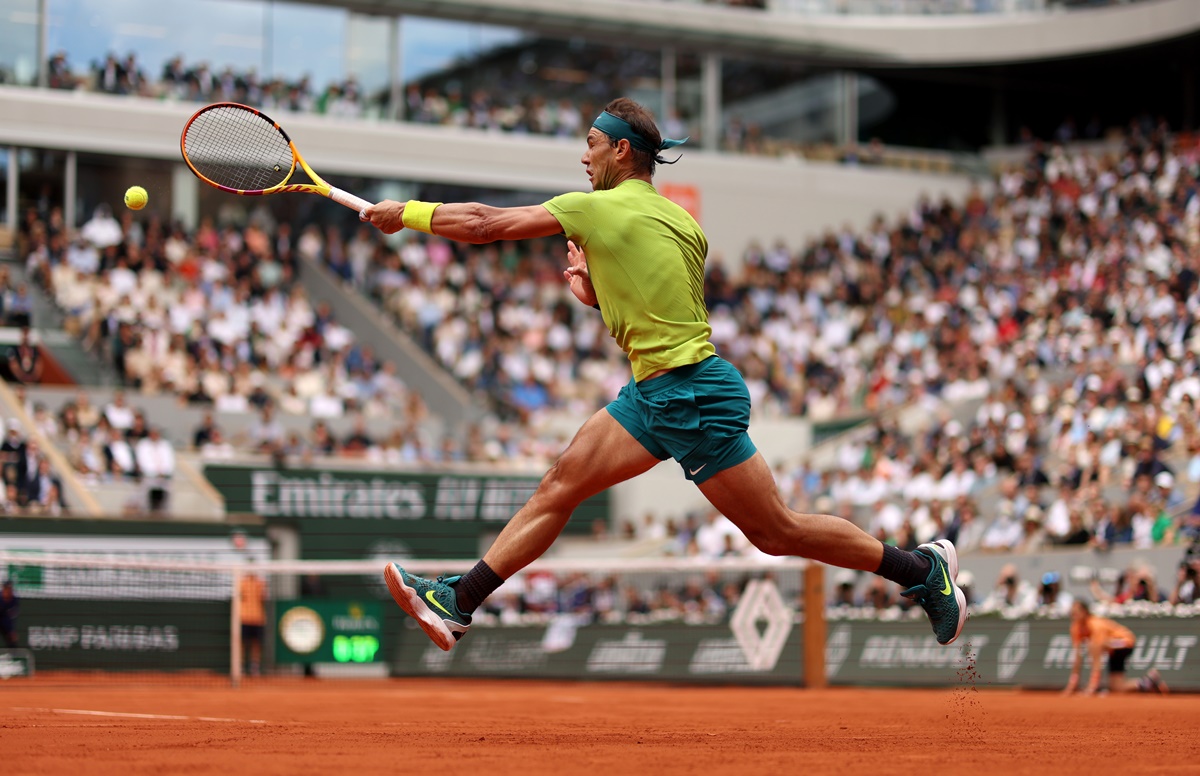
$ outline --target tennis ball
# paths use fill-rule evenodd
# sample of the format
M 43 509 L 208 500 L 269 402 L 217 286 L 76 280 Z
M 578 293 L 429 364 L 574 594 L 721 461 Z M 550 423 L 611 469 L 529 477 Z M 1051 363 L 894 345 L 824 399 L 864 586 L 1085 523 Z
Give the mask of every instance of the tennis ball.
M 125 192 L 124 199 L 124 203 L 129 209 L 136 210 L 140 210 L 144 208 L 148 201 L 148 193 L 142 186 L 132 186 Z

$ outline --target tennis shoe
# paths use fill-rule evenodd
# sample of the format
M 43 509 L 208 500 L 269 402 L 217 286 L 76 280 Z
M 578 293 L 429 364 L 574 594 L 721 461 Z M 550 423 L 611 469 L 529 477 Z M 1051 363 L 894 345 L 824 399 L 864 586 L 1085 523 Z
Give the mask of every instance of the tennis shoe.
M 922 544 L 914 551 L 930 559 L 932 566 L 925 583 L 905 590 L 902 595 L 919 603 L 928 615 L 934 632 L 940 645 L 949 645 L 958 638 L 968 617 L 965 595 L 955 582 L 959 569 L 956 550 L 948 539 L 934 542 Z
M 449 651 L 467 631 L 471 622 L 471 616 L 462 612 L 457 605 L 457 598 L 452 585 L 459 580 L 459 576 L 448 577 L 439 576 L 433 581 L 409 574 L 395 563 L 389 563 L 384 570 L 385 581 L 394 600 L 409 616 L 413 617 L 434 643 L 444 651 Z

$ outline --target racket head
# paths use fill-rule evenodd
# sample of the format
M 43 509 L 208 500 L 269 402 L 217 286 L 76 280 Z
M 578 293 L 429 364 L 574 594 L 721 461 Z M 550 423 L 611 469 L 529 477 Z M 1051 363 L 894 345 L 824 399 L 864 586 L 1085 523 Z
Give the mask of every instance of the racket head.
M 298 162 L 307 169 L 286 132 L 273 120 L 257 109 L 237 103 L 223 102 L 206 106 L 195 113 L 187 122 L 181 135 L 181 151 L 184 161 L 198 178 L 220 190 L 243 195 L 260 195 L 284 191 L 309 191 L 324 194 L 321 185 L 289 184 Z

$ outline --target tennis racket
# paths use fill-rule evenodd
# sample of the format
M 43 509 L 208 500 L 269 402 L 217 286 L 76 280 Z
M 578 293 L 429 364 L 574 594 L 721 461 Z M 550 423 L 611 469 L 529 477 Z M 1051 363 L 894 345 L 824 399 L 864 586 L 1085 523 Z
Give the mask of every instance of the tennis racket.
M 188 121 L 181 136 L 181 150 L 184 161 L 198 178 L 220 190 L 244 196 L 257 196 L 285 192 L 298 192 L 320 194 L 360 213 L 373 204 L 327 183 L 306 163 L 285 131 L 274 121 L 256 109 L 236 103 L 223 102 L 209 105 L 196 112 Z M 313 183 L 291 183 L 298 164 Z

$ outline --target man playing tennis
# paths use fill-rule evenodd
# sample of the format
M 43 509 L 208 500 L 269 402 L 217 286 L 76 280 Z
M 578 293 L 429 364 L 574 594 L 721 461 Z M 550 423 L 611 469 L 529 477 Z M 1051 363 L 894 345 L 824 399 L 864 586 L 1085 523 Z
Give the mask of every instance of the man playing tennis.
M 955 549 L 949 541 L 927 542 L 911 553 L 887 546 L 841 517 L 795 513 L 783 501 L 768 466 L 747 435 L 751 400 L 743 379 L 734 367 L 714 353 L 703 291 L 707 238 L 689 213 L 657 193 L 651 182 L 659 152 L 685 142 L 662 138 L 648 110 L 627 98 L 609 103 L 590 129 L 581 161 L 594 191 L 567 193 L 535 207 L 497 208 L 483 205 L 385 201 L 364 210 L 361 216 L 389 235 L 404 227 L 472 244 L 566 234 L 570 266 L 563 273 L 577 299 L 600 310 L 609 331 L 629 357 L 634 375 L 615 400 L 588 420 L 543 478 L 533 496 L 508 523 L 482 560 L 465 575 L 427 581 L 390 562 L 384 572 L 394 599 L 443 650 L 449 650 L 468 629 L 473 611 L 505 580 L 543 554 L 555 540 L 578 505 L 586 499 L 673 457 L 713 506 L 734 522 L 757 547 L 768 554 L 802 556 L 836 566 L 874 572 L 901 585 L 927 612 L 939 643 L 950 644 L 959 636 L 967 616 L 964 594 L 954 582 L 959 568 Z

